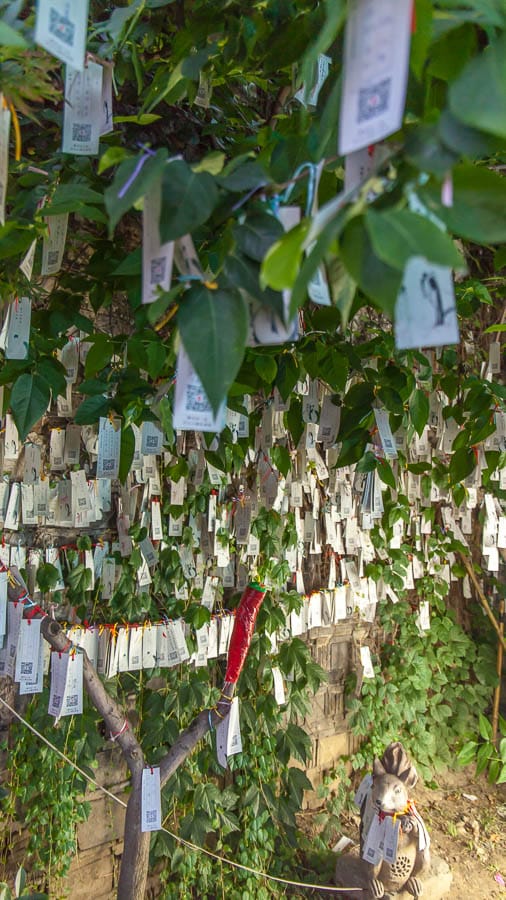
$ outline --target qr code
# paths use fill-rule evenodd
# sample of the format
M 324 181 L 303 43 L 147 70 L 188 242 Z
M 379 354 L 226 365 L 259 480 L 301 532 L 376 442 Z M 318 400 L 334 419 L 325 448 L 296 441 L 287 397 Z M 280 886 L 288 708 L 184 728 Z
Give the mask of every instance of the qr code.
M 53 697 L 53 704 L 52 704 L 54 708 L 59 708 L 61 703 L 62 698 L 61 695 L 56 695 L 56 693 Z
M 374 118 L 385 112 L 388 108 L 391 88 L 391 78 L 388 78 L 371 87 L 360 89 L 359 96 L 358 123 L 360 123 Z
M 21 662 L 20 670 L 22 675 L 31 675 L 33 671 L 33 663 L 31 662 Z
M 79 497 L 78 500 L 78 506 L 81 508 L 83 508 L 87 506 L 87 499 L 83 497 Z
M 150 449 L 156 448 L 158 445 L 158 437 L 155 435 L 147 435 L 146 438 L 146 447 Z
M 110 472 L 114 471 L 115 467 L 115 460 L 113 459 L 104 459 L 103 462 L 102 467 L 104 472 Z
M 150 276 L 150 284 L 158 284 L 164 280 L 166 271 L 166 264 L 167 262 L 165 256 L 160 258 L 156 258 L 151 260 Z
M 209 412 L 211 409 L 208 399 L 202 389 L 193 385 L 188 385 L 186 389 L 186 409 L 191 412 Z
M 71 48 L 74 43 L 75 27 L 74 23 L 70 20 L 66 14 L 61 14 L 58 10 L 53 7 L 51 7 L 49 11 L 49 32 Z
M 78 705 L 78 701 L 79 699 L 77 694 L 73 694 L 75 695 L 69 695 L 66 700 L 66 705 L 68 709 L 76 708 Z
M 155 810 L 146 810 L 146 822 L 150 824 L 156 823 L 157 819 L 157 811 Z
M 72 130 L 72 140 L 78 143 L 85 143 L 91 140 L 92 125 L 89 123 L 73 123 Z
M 57 251 L 51 250 L 53 251 L 48 251 L 47 260 L 48 266 L 53 266 L 58 264 L 59 260 L 59 252 Z

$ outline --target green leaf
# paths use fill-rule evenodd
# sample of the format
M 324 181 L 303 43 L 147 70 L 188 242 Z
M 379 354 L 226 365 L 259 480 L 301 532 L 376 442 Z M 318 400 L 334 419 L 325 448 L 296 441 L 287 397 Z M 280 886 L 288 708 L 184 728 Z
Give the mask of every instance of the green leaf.
M 291 468 L 291 457 L 288 449 L 280 445 L 274 445 L 270 451 L 272 461 L 275 467 L 286 477 Z
M 126 481 L 127 477 L 131 467 L 135 451 L 135 435 L 131 426 L 129 424 L 127 427 L 122 429 L 121 435 L 120 452 L 119 479 L 123 485 Z
M 93 424 L 98 423 L 100 417 L 107 416 L 111 406 L 111 400 L 101 395 L 87 397 L 80 405 L 76 412 L 75 419 L 75 424 Z
M 274 382 L 278 371 L 278 367 L 275 359 L 273 356 L 265 355 L 255 355 L 254 365 L 256 370 L 264 382 L 270 385 Z
M 427 395 L 421 390 L 417 388 L 410 397 L 409 406 L 409 412 L 417 433 L 421 436 L 428 421 L 430 409 Z
M 299 270 L 305 241 L 310 225 L 309 220 L 305 220 L 288 231 L 282 238 L 270 247 L 262 263 L 260 280 L 262 285 L 267 285 L 277 290 L 281 290 L 292 287 L 294 283 Z
M 496 781 L 497 784 L 501 784 L 506 783 L 506 764 L 504 764 L 500 770 L 497 778 Z
M 133 206 L 136 201 L 143 197 L 149 188 L 161 175 L 168 157 L 168 151 L 164 147 L 151 156 L 146 154 L 127 159 L 119 166 L 111 186 L 105 192 L 105 203 L 110 221 L 109 231 L 111 237 L 116 225 L 124 214 Z
M 229 191 L 234 192 L 241 192 L 264 186 L 270 181 L 263 168 L 256 161 L 248 161 L 236 167 L 230 174 L 225 174 L 218 178 L 218 183 Z
M 484 715 L 480 713 L 479 716 L 479 731 L 480 735 L 484 740 L 488 741 L 492 741 L 492 724 Z
M 114 348 L 112 342 L 108 336 L 104 334 L 98 334 L 95 338 L 87 354 L 85 364 L 85 377 L 88 378 L 109 365 L 112 357 Z
M 239 291 L 209 290 L 203 285 L 197 285 L 188 290 L 181 302 L 177 321 L 182 340 L 194 368 L 201 381 L 212 408 L 216 413 L 236 375 L 241 364 L 248 335 L 249 325 L 248 306 Z
M 274 216 L 267 213 L 254 213 L 246 218 L 244 222 L 233 227 L 233 236 L 238 246 L 245 255 L 257 261 L 261 262 L 272 244 L 284 235 L 284 230 L 280 221 Z
M 450 86 L 448 98 L 450 110 L 457 119 L 474 128 L 482 130 L 502 138 L 506 138 L 506 34 L 503 34 L 492 42 L 480 54 L 469 61 L 460 75 Z
M 454 152 L 471 159 L 477 159 L 492 156 L 502 148 L 501 140 L 491 135 L 470 127 L 454 117 L 447 108 L 441 115 L 437 127 L 439 136 L 442 142 Z
M 122 162 L 128 154 L 128 152 L 125 148 L 118 146 L 112 146 L 107 148 L 100 158 L 98 165 L 98 173 L 99 175 L 113 166 L 118 165 Z
M 20 897 L 26 885 L 26 873 L 23 867 L 20 866 L 16 874 L 14 885 L 17 897 Z M 1 30 L 0 35 L 1 37 Z
M 167 348 L 159 341 L 152 341 L 146 346 L 147 364 L 147 369 L 148 373 L 152 379 L 157 379 L 162 371 L 167 360 Z
M 207 220 L 213 211 L 218 199 L 218 192 L 214 178 L 206 172 L 195 172 L 182 160 L 176 160 L 167 164 L 164 170 L 161 187 L 162 197 L 160 219 L 160 237 L 162 242 L 172 241 L 192 231 Z
M 51 395 L 50 388 L 46 380 L 37 374 L 25 374 L 18 377 L 14 383 L 11 393 L 10 401 L 12 412 L 19 434 L 21 442 L 25 440 L 32 427 L 38 422 L 45 412 L 49 404 Z
M 22 49 L 27 49 L 29 45 L 20 32 L 13 28 L 5 22 L 0 21 L 0 45 L 7 47 L 14 47 Z
M 476 463 L 475 454 L 471 448 L 462 447 L 456 450 L 452 455 L 449 467 L 449 475 L 451 484 L 455 484 L 462 481 L 474 470 Z
M 457 755 L 457 761 L 460 766 L 467 766 L 475 760 L 476 756 L 476 752 L 479 744 L 475 741 L 468 741 L 462 748 Z
M 476 775 L 478 776 L 486 770 L 490 760 L 493 756 L 495 747 L 490 743 L 488 742 L 479 747 L 476 756 Z
M 393 319 L 394 310 L 402 279 L 401 271 L 386 264 L 375 254 L 369 234 L 365 226 L 364 217 L 356 217 L 345 227 L 341 240 L 340 256 L 344 264 L 354 280 L 359 285 L 363 292 Z
M 439 265 L 458 268 L 465 268 L 464 260 L 458 252 L 451 238 L 429 219 L 408 210 L 391 210 L 380 212 L 370 209 L 365 216 L 366 225 L 376 256 L 389 266 L 403 271 L 408 260 L 414 256 L 423 256 L 430 261 Z
M 40 215 L 47 216 L 57 215 L 68 212 L 80 211 L 83 204 L 93 204 L 102 206 L 104 202 L 104 198 L 102 194 L 92 189 L 85 184 L 78 182 L 70 182 L 57 186 L 49 205 L 43 207 Z
M 453 205 L 447 208 L 441 204 L 441 184 L 432 181 L 419 190 L 421 199 L 447 226 L 451 232 L 480 244 L 501 243 L 506 241 L 506 218 L 503 213 L 506 206 L 506 178 L 484 168 L 465 163 L 454 168 L 453 175 Z
M 390 487 L 395 490 L 396 486 L 396 482 L 395 477 L 393 470 L 391 466 L 387 460 L 382 458 L 378 458 L 377 470 L 379 478 L 382 481 Z
M 66 392 L 67 384 L 65 377 L 65 370 L 61 363 L 56 359 L 47 357 L 39 360 L 36 365 L 36 373 L 44 380 L 48 383 L 54 397 L 59 395 L 64 396 Z

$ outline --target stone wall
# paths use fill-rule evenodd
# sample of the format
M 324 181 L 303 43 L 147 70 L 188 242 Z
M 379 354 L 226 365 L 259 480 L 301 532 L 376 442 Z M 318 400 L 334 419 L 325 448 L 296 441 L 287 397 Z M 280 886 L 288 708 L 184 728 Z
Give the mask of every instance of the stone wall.
M 305 637 L 315 661 L 327 672 L 328 678 L 311 701 L 311 714 L 301 723 L 313 740 L 313 755 L 307 773 L 315 789 L 325 776 L 330 776 L 341 757 L 352 753 L 356 747 L 356 740 L 347 729 L 344 707 L 344 683 L 348 674 L 357 669 L 360 643 L 367 631 L 367 626 L 351 618 L 336 625 L 311 629 Z M 104 900 L 115 897 L 120 861 L 123 850 L 124 808 L 98 790 L 90 787 L 85 794 L 92 807 L 88 820 L 77 827 L 77 852 L 67 877 L 63 882 L 53 882 L 50 886 L 50 898 L 66 898 L 70 900 Z M 118 748 L 113 747 L 98 754 L 98 766 L 94 774 L 98 782 L 126 803 L 128 782 L 127 771 Z M 17 868 L 24 860 L 28 837 L 21 822 L 11 832 L 7 864 L 7 875 L 12 878 Z M 306 793 L 305 808 L 316 809 L 320 802 L 315 793 Z

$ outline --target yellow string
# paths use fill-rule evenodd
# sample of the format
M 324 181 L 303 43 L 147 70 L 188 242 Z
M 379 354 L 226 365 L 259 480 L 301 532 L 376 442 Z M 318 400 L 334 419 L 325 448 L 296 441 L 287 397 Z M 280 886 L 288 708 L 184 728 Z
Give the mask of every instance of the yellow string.
M 21 131 L 17 114 L 16 110 L 12 102 L 9 101 L 8 106 L 11 112 L 15 138 L 15 160 L 19 162 L 21 158 L 22 142 L 21 135 Z

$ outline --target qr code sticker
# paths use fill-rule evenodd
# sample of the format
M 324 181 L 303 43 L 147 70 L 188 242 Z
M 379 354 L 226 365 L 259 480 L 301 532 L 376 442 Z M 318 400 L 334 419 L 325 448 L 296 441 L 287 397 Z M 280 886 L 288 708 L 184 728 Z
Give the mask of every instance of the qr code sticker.
M 146 810 L 146 822 L 150 824 L 156 823 L 157 819 L 157 811 L 155 810 Z
M 104 459 L 103 462 L 103 471 L 106 472 L 110 472 L 114 471 L 115 465 L 115 460 L 113 459 Z
M 81 508 L 85 508 L 87 505 L 87 498 L 83 497 L 79 497 L 78 500 L 78 506 Z
M 31 675 L 33 672 L 33 662 L 21 662 L 20 670 L 22 675 Z
M 360 123 L 374 118 L 384 113 L 388 108 L 390 96 L 391 84 L 391 78 L 388 78 L 371 87 L 360 89 L 359 96 L 358 123 Z
M 75 695 L 70 695 L 67 697 L 66 704 L 68 709 L 76 708 L 78 705 L 78 699 L 79 699 L 77 694 L 73 694 Z
M 54 250 L 48 252 L 47 259 L 48 266 L 53 266 L 58 264 L 59 260 L 59 252 Z
M 158 445 L 158 437 L 155 435 L 147 435 L 146 438 L 146 444 L 147 448 L 153 449 L 157 447 Z
M 72 128 L 72 140 L 78 143 L 88 143 L 91 139 L 92 129 L 92 125 L 89 123 L 73 123 Z
M 56 695 L 56 693 L 53 697 L 53 707 L 58 708 L 60 707 L 61 702 L 62 698 L 61 695 Z
M 72 47 L 74 43 L 75 29 L 75 24 L 70 20 L 66 14 L 61 14 L 58 10 L 51 6 L 49 13 L 49 31 L 63 43 L 70 47 Z
M 151 260 L 150 275 L 150 284 L 158 284 L 162 282 L 165 277 L 167 261 L 165 257 L 157 258 Z
M 189 384 L 186 389 L 186 409 L 191 412 L 209 412 L 211 408 L 207 397 L 201 388 Z

